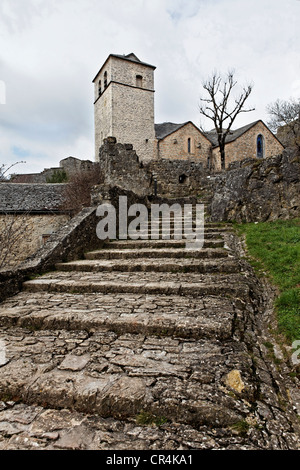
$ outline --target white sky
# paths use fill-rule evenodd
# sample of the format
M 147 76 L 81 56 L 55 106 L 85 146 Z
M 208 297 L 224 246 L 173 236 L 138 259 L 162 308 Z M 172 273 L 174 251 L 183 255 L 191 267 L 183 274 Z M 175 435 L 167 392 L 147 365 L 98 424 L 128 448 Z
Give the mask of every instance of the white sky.
M 257 108 L 252 113 L 242 113 L 233 126 L 238 127 L 259 119 L 268 120 L 266 106 L 276 100 L 300 96 L 300 0 L 0 0 L 0 164 L 10 164 L 24 159 L 26 163 L 15 166 L 14 171 L 19 173 L 38 172 L 47 167 L 58 166 L 60 160 L 69 156 L 94 160 L 93 93 L 92 80 L 110 53 L 119 54 L 135 53 L 140 60 L 155 65 L 155 123 L 168 121 L 180 123 L 190 120 L 199 126 L 200 118 L 198 107 L 203 82 L 215 69 L 225 74 L 230 68 L 235 70 L 239 84 L 254 83 L 254 89 L 246 105 Z

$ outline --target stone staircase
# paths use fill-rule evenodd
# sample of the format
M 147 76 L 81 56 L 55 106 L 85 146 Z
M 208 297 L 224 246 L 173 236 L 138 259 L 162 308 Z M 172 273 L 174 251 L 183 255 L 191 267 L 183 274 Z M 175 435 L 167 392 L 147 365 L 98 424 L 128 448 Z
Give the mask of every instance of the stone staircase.
M 256 339 L 256 318 L 259 308 L 247 271 L 233 250 L 224 245 L 224 237 L 232 230 L 227 225 L 207 223 L 205 227 L 205 244 L 202 250 L 185 250 L 185 240 L 122 240 L 109 242 L 101 249 L 85 254 L 85 259 L 57 264 L 57 270 L 25 282 L 20 293 L 0 304 L 0 339 L 6 348 L 0 362 L 0 449 L 64 449 L 133 450 L 166 449 L 170 450 L 209 449 L 298 449 L 299 443 L 294 427 L 294 414 L 284 402 L 284 388 L 280 388 L 276 371 L 265 362 Z

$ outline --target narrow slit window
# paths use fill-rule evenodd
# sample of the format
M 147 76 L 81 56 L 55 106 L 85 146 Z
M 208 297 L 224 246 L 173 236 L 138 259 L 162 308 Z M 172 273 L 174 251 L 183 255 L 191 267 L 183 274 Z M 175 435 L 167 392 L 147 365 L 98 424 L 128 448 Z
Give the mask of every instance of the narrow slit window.
M 264 139 L 263 135 L 259 134 L 257 137 L 257 158 L 263 158 L 264 156 Z
M 187 142 L 188 146 L 187 144 L 188 149 L 188 153 L 191 153 L 191 138 L 188 138 L 188 144 Z
M 108 88 L 107 87 L 107 73 L 105 70 L 104 75 L 104 89 Z
M 101 96 L 102 92 L 101 84 L 101 80 L 99 80 L 98 87 L 98 96 Z

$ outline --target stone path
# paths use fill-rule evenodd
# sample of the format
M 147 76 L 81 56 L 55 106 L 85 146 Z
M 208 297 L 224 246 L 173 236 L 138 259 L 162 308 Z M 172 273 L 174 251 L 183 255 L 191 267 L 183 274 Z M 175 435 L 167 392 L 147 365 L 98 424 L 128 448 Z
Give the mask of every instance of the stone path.
M 184 241 L 172 240 L 115 241 L 100 250 L 86 254 L 85 259 L 57 265 L 57 270 L 24 283 L 23 291 L 0 305 L 0 339 L 6 350 L 0 365 L 0 449 L 201 449 L 299 449 L 298 419 L 276 365 L 266 359 L 263 346 L 259 344 L 261 305 L 250 273 L 232 249 L 223 245 L 227 227 L 209 223 L 206 227 L 205 247 L 201 250 L 184 250 Z

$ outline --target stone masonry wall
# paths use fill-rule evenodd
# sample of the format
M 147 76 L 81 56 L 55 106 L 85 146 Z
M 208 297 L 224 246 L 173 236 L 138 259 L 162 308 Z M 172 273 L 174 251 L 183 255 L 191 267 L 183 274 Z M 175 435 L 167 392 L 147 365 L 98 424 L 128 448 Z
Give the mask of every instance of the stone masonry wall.
M 188 160 L 169 160 L 165 159 L 153 160 L 148 163 L 141 163 L 136 153 L 132 148 L 132 145 L 124 145 L 116 142 L 115 138 L 111 137 L 104 140 L 104 144 L 100 150 L 100 168 L 105 178 L 105 186 L 115 186 L 129 191 L 133 191 L 137 196 L 141 197 L 155 194 L 155 179 L 157 182 L 157 196 L 162 197 L 183 197 L 197 194 L 200 190 L 203 178 L 205 179 L 207 175 L 207 171 L 202 162 L 192 162 Z
M 124 145 L 116 142 L 115 137 L 110 137 L 104 140 L 104 144 L 100 149 L 99 155 L 100 169 L 105 179 L 105 185 L 113 187 L 116 186 L 128 190 L 132 190 L 139 196 L 143 196 L 151 193 L 151 175 L 140 161 L 131 144 Z
M 4 227 L 11 226 L 15 234 L 18 229 L 22 232 L 22 236 L 10 251 L 4 268 L 11 268 L 16 266 L 19 264 L 42 247 L 52 233 L 57 232 L 58 229 L 69 221 L 70 217 L 65 214 L 41 214 L 37 215 L 27 214 L 6 215 L 0 214 L 0 232 L 4 231 Z
M 112 86 L 112 135 L 116 137 L 119 142 L 132 144 L 134 149 L 139 156 L 140 160 L 145 161 L 153 159 L 155 147 L 154 120 L 154 93 L 140 88 L 128 87 L 113 83 Z
M 172 198 L 180 197 L 193 196 L 199 194 L 202 186 L 202 182 L 206 177 L 207 170 L 205 170 L 203 162 L 193 162 L 186 160 L 169 160 L 164 159 L 150 162 L 146 167 L 148 171 L 152 173 L 152 180 L 157 179 L 157 196 L 162 197 L 174 197 Z
M 104 65 L 95 79 L 95 150 L 96 160 L 98 160 L 99 151 L 104 139 L 110 136 L 116 137 L 118 142 L 132 144 L 134 149 L 138 154 L 141 160 L 150 160 L 154 155 L 155 130 L 154 132 L 154 83 L 153 68 L 134 61 L 120 59 L 112 56 Z M 104 89 L 104 73 L 107 72 L 107 87 Z M 142 83 L 137 83 L 137 75 L 142 76 Z M 99 97 L 99 79 L 101 82 L 101 87 L 102 93 Z
M 200 162 L 206 167 L 211 153 L 211 144 L 209 140 L 190 123 L 189 123 L 158 142 L 158 146 L 157 159 L 176 159 Z M 191 138 L 191 152 L 188 154 L 188 138 Z
M 234 141 L 225 145 L 226 167 L 231 163 L 235 161 L 240 161 L 249 158 L 256 158 L 257 154 L 257 136 L 261 133 L 264 137 L 264 158 L 268 158 L 282 153 L 284 148 L 281 144 L 261 121 L 259 122 Z M 213 158 L 215 166 L 215 169 L 219 170 L 221 168 L 219 148 L 213 148 Z
M 231 164 L 228 170 L 209 179 L 213 196 L 210 208 L 212 221 L 226 221 L 249 222 L 294 218 L 300 216 L 300 157 L 289 151 L 284 151 L 282 155 L 262 160 L 254 159 L 249 159 Z
M 80 259 L 85 251 L 101 247 L 103 242 L 97 238 L 96 232 L 96 228 L 98 220 L 96 216 L 96 207 L 83 208 L 84 209 L 66 224 L 62 225 L 58 231 L 51 236 L 45 244 L 34 254 L 26 259 L 17 269 L 0 271 L 0 302 L 6 298 L 17 293 L 21 288 L 24 281 L 33 275 L 40 274 L 53 269 L 58 262 Z

